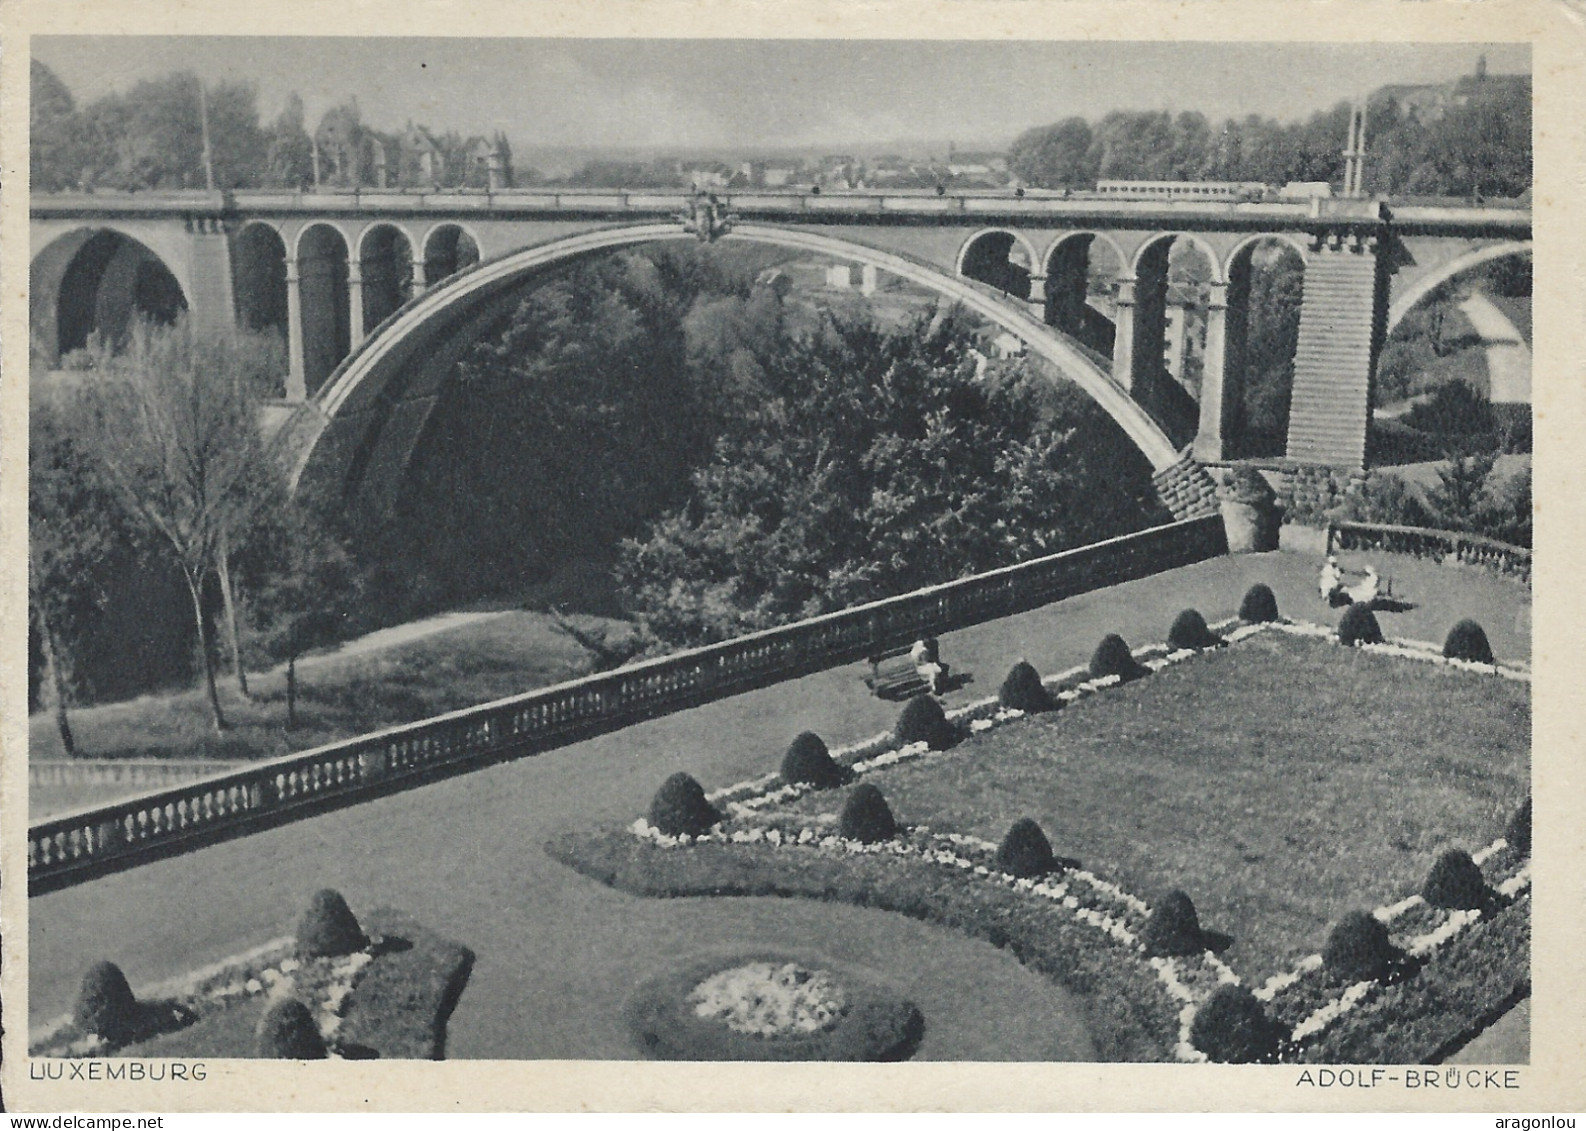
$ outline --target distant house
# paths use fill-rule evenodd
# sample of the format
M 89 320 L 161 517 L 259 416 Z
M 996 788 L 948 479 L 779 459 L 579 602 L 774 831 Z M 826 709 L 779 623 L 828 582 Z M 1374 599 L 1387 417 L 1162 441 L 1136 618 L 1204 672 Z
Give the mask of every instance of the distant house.
M 464 152 L 468 167 L 464 182 L 468 187 L 497 189 L 512 186 L 513 176 L 510 147 L 503 133 L 498 132 L 492 140 L 479 135 L 469 138 L 464 145 Z
M 404 187 L 433 188 L 442 182 L 445 170 L 444 154 L 439 145 L 427 130 L 409 120 L 398 141 L 398 184 Z
M 796 182 L 801 171 L 800 166 L 794 164 L 767 162 L 760 170 L 758 180 L 759 184 L 767 188 L 781 188 Z
M 314 134 L 315 184 L 343 187 L 356 187 L 364 183 L 367 169 L 373 165 L 368 153 L 370 139 L 363 125 L 356 99 L 325 112 Z
M 725 164 L 715 163 L 690 168 L 685 177 L 695 189 L 726 188 L 734 175 L 735 170 Z

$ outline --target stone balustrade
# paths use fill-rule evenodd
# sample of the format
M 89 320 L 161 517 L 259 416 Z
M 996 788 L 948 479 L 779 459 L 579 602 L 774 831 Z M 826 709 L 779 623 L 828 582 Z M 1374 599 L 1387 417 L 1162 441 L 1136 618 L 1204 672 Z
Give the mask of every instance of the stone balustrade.
M 1227 551 L 1221 521 L 1214 516 L 1158 527 L 823 616 L 642 662 L 498 701 L 281 757 L 121 801 L 62 814 L 29 828 L 28 869 L 30 894 L 40 894 L 169 854 L 254 831 L 496 761 L 532 754 L 673 711 L 857 659 L 882 649 L 1217 556 Z
M 1335 522 L 1328 526 L 1327 550 L 1373 550 L 1478 565 L 1503 574 L 1515 576 L 1529 584 L 1531 576 L 1532 551 L 1527 548 L 1472 534 L 1425 528 L 1358 522 Z

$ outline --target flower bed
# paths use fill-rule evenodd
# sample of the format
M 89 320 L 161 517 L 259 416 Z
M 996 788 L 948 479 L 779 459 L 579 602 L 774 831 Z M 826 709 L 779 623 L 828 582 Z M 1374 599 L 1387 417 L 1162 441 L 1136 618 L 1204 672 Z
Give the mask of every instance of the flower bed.
M 809 810 L 817 791 L 769 775 L 716 790 L 707 797 L 726 817 L 706 835 L 668 837 L 640 819 L 623 833 L 565 839 L 550 846 L 555 856 L 604 882 L 645 895 L 772 894 L 838 899 L 900 911 L 985 937 L 1083 996 L 1098 1049 L 1106 1060 L 1206 1059 L 1190 1038 L 1196 1012 L 1219 986 L 1240 984 L 1241 976 L 1210 949 L 1190 955 L 1148 956 L 1139 935 L 1151 909 L 1146 900 L 1101 875 L 1073 867 L 1040 879 L 1018 878 L 998 870 L 995 843 L 917 825 L 882 843 L 864 844 L 835 835 L 834 814 Z M 1496 1005 L 1513 999 L 1529 975 L 1513 976 L 1524 950 L 1519 921 L 1528 924 L 1528 876 L 1522 859 L 1498 842 L 1477 855 L 1498 897 L 1480 912 L 1438 911 L 1411 896 L 1376 911 L 1405 955 L 1384 983 L 1345 984 L 1326 971 L 1319 955 L 1305 956 L 1263 982 L 1255 997 L 1292 1035 L 1278 1050 L 1284 1059 L 1334 1059 L 1345 1049 L 1370 1048 L 1421 1059 L 1450 1043 Z M 945 752 L 879 735 L 830 753 L 858 779 L 883 782 L 890 768 L 975 757 L 973 740 Z M 1360 651 L 1528 682 L 1525 666 L 1444 659 L 1439 645 L 1395 639 Z M 987 698 L 947 714 L 951 723 L 968 736 L 1017 723 L 1026 716 Z M 1086 669 L 1074 669 L 1044 681 L 1059 706 L 1072 705 L 1119 684 L 1116 675 L 1093 680 Z M 1329 628 L 1284 622 L 1254 625 L 1218 624 L 1230 645 L 1267 632 L 1334 640 Z M 1135 651 L 1135 660 L 1151 673 L 1201 654 L 1156 646 Z M 1419 1019 L 1397 1038 L 1380 1036 L 1400 1016 Z M 1480 972 L 1480 952 L 1493 949 L 1493 970 Z M 1453 997 L 1458 1007 L 1431 1008 L 1424 999 L 1446 1002 Z
M 704 959 L 641 985 L 626 1005 L 626 1019 L 637 1044 L 647 1057 L 660 1060 L 807 1061 L 899 1061 L 911 1056 L 923 1037 L 925 1022 L 918 1009 L 889 988 L 850 971 L 832 969 L 820 962 L 814 971 L 783 955 Z
M 284 937 L 176 979 L 143 989 L 137 994 L 140 1011 L 150 1019 L 129 1041 L 114 1046 L 80 1028 L 69 1015 L 30 1036 L 29 1055 L 44 1057 L 140 1056 L 161 1057 L 257 1057 L 253 1030 L 260 1016 L 274 1002 L 294 997 L 308 1006 L 331 1059 L 436 1058 L 443 1054 L 445 1024 L 472 968 L 472 953 L 422 927 L 402 913 L 381 908 L 366 915 L 367 945 L 351 954 L 316 958 L 300 958 L 294 938 Z

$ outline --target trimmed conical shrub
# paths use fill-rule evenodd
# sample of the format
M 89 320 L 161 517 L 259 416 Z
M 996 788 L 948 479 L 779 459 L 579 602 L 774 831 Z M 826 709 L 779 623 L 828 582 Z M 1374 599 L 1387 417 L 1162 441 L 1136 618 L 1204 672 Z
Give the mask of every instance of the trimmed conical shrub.
M 649 823 L 668 836 L 698 836 L 704 834 L 721 819 L 721 813 L 708 802 L 702 787 L 691 775 L 678 771 L 667 778 L 654 797 L 649 812 Z
M 1505 830 L 1504 838 L 1513 849 L 1523 857 L 1529 857 L 1531 853 L 1532 829 L 1532 800 L 1528 797 L 1512 816 Z
M 1352 911 L 1345 915 L 1331 931 L 1322 956 L 1327 969 L 1351 982 L 1382 980 L 1389 972 L 1398 954 L 1390 939 L 1387 927 L 1372 914 L 1362 911 Z
M 323 1059 L 327 1058 L 327 1048 L 307 1006 L 294 997 L 276 1002 L 262 1017 L 255 1032 L 255 1048 L 257 1055 L 264 1058 L 302 1060 Z
M 833 760 L 824 741 L 812 732 L 806 731 L 799 734 L 790 745 L 781 763 L 780 775 L 785 783 L 806 785 L 819 789 L 831 788 L 847 783 L 853 773 Z
M 863 783 L 856 787 L 850 795 L 841 813 L 839 824 L 840 837 L 865 843 L 876 843 L 892 839 L 898 831 L 896 822 L 888 804 L 879 789 L 871 783 Z
M 1185 609 L 1175 619 L 1169 631 L 1168 642 L 1175 649 L 1203 650 L 1225 644 L 1223 638 L 1213 633 L 1210 629 L 1203 615 L 1194 609 Z
M 75 1024 L 84 1032 L 96 1034 L 111 1045 L 119 1045 L 131 1039 L 136 1026 L 138 1007 L 129 983 L 118 966 L 108 961 L 100 961 L 91 966 L 84 975 L 74 1013 Z
M 296 937 L 298 954 L 303 957 L 322 957 L 347 955 L 363 949 L 368 942 L 357 920 L 340 893 L 332 889 L 323 889 L 315 894 L 299 922 Z
M 1448 849 L 1440 856 L 1431 869 L 1423 887 L 1422 896 L 1430 906 L 1451 909 L 1477 909 L 1483 904 L 1486 894 L 1486 886 L 1484 877 L 1468 852 L 1462 849 Z
M 1128 645 L 1119 634 L 1108 634 L 1098 645 L 1090 661 L 1089 672 L 1094 680 L 1114 675 L 1125 681 L 1136 678 L 1146 673 L 1148 669 L 1136 661 Z
M 1052 708 L 1056 703 L 1035 668 L 1026 661 L 1020 660 L 1010 670 L 999 688 L 998 699 L 1002 707 L 1033 713 L 1044 711 Z
M 1269 623 L 1279 621 L 1279 612 L 1275 596 L 1270 587 L 1263 583 L 1255 583 L 1245 594 L 1238 612 L 1239 619 L 1247 623 Z
M 1448 633 L 1443 649 L 1443 657 L 1485 664 L 1493 664 L 1495 660 L 1487 637 L 1483 629 L 1476 621 L 1466 618 L 1456 623 Z
M 1034 878 L 1049 873 L 1057 867 L 1050 843 L 1037 822 L 1031 818 L 1022 818 L 1013 825 L 1005 836 L 997 852 L 997 866 L 1003 872 L 1021 878 Z
M 1281 1023 L 1267 1017 L 1260 1003 L 1249 989 L 1242 986 L 1222 985 L 1197 1011 L 1191 1025 L 1190 1042 L 1215 1062 L 1237 1064 L 1273 1061 L 1288 1033 Z
M 1198 954 L 1205 949 L 1205 942 L 1192 901 L 1184 891 L 1175 889 L 1167 894 L 1153 907 L 1141 932 L 1141 941 L 1148 956 L 1161 957 Z
M 1337 632 L 1338 638 L 1344 645 L 1375 644 L 1383 643 L 1384 639 L 1381 629 L 1371 609 L 1364 604 L 1350 604 L 1341 616 Z
M 931 696 L 916 696 L 908 701 L 900 713 L 894 732 L 894 737 L 900 745 L 907 745 L 917 742 L 926 742 L 932 749 L 944 749 L 951 744 L 956 735 L 939 702 Z

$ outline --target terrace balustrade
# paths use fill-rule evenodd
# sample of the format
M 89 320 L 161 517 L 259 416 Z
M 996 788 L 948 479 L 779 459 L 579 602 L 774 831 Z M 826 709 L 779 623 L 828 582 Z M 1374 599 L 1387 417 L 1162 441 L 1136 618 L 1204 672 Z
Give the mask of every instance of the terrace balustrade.
M 40 894 L 179 851 L 299 818 L 492 762 L 539 752 L 663 714 L 864 657 L 875 651 L 1225 554 L 1223 523 L 1215 516 L 1166 525 L 917 591 L 358 737 L 124 800 L 56 816 L 28 830 L 29 894 Z
M 1532 556 L 1531 549 L 1476 535 L 1426 528 L 1357 522 L 1330 523 L 1327 544 L 1328 550 L 1370 550 L 1478 565 L 1502 574 L 1511 575 L 1530 584 Z

